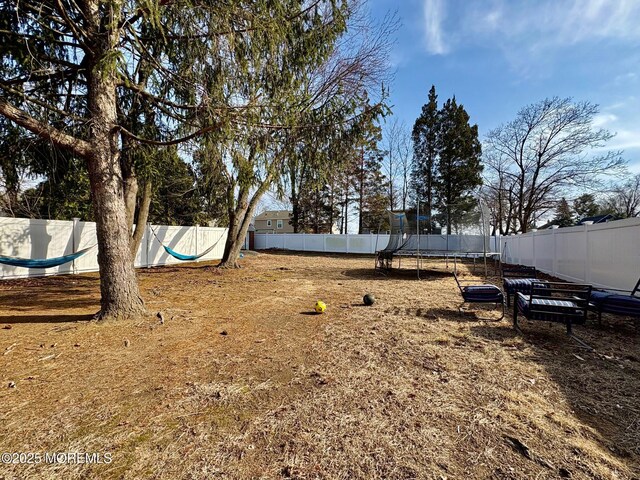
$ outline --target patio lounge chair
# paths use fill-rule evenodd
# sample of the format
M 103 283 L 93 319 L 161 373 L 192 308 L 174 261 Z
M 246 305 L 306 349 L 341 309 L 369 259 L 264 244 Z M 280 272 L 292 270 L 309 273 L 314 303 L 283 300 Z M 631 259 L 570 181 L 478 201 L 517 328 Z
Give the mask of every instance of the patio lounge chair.
M 573 335 L 572 330 L 572 324 L 585 324 L 592 286 L 567 283 L 533 281 L 528 294 L 517 292 L 514 298 L 514 306 L 513 321 L 514 327 L 519 331 L 518 314 L 529 320 L 537 320 L 561 323 L 566 325 L 567 334 L 583 345 L 589 347 L 584 342 Z
M 591 293 L 589 307 L 598 314 L 598 322 L 601 322 L 602 313 L 606 313 L 625 316 L 629 316 L 639 318 L 640 316 L 640 278 L 630 294 L 622 293 L 616 293 L 616 291 L 594 290 Z
M 498 321 L 503 318 L 505 313 L 504 298 L 503 292 L 496 286 L 491 284 L 476 284 L 462 285 L 469 281 L 460 280 L 456 272 L 454 272 L 454 277 L 463 299 L 463 301 L 458 310 L 462 313 L 462 306 L 466 303 L 491 303 L 497 306 L 500 305 L 502 309 L 502 313 Z
M 534 281 L 538 281 L 537 276 L 537 271 L 535 267 L 518 265 L 514 265 L 510 266 L 502 266 L 503 289 L 506 296 L 507 307 L 510 307 L 510 296 L 515 296 L 517 292 L 527 293 L 529 292 Z

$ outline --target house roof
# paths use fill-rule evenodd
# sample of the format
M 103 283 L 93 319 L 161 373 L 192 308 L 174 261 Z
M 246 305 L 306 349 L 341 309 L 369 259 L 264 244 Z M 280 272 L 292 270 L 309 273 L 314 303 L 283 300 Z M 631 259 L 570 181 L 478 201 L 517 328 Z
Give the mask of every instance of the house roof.
M 590 217 L 586 217 L 580 220 L 577 224 L 580 225 L 584 224 L 584 222 L 590 221 L 594 223 L 594 224 L 607 222 L 607 221 L 611 220 L 615 220 L 615 219 L 614 215 L 610 214 L 605 214 L 603 215 L 599 215 Z
M 287 220 L 291 217 L 292 213 L 286 210 L 269 210 L 261 213 L 255 217 L 255 220 L 283 219 L 287 219 Z

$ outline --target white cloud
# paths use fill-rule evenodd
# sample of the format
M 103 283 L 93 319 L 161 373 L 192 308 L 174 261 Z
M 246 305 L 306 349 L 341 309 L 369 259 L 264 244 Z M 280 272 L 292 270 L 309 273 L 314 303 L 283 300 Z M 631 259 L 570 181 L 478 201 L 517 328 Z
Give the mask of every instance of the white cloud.
M 604 128 L 615 134 L 615 135 L 602 150 L 624 150 L 623 157 L 628 160 L 636 169 L 640 161 L 640 118 L 635 114 L 640 106 L 640 103 L 635 96 L 628 96 L 622 101 L 603 107 L 600 113 L 594 117 L 593 126 L 600 128 Z M 615 115 L 612 111 L 616 111 Z
M 423 8 L 425 31 L 425 38 L 427 51 L 432 54 L 446 54 L 449 50 L 444 40 L 443 22 L 446 14 L 443 0 L 424 0 Z
M 623 150 L 628 152 L 630 150 L 640 149 L 640 129 L 626 130 L 628 129 L 618 129 L 616 130 L 612 129 L 616 134 L 614 138 L 607 144 L 607 148 L 611 150 Z
M 453 10 L 449 15 L 448 29 L 444 28 L 443 22 L 445 14 L 443 0 L 424 0 L 425 30 L 428 50 L 432 53 L 447 53 L 455 48 L 471 44 L 493 45 L 503 49 L 547 56 L 549 49 L 560 48 L 581 43 L 605 40 L 640 41 L 640 2 L 636 0 L 541 0 L 534 2 L 517 2 L 506 0 L 449 1 L 447 5 Z
M 607 128 L 611 124 L 619 118 L 617 116 L 611 113 L 602 113 L 595 116 L 592 123 L 594 127 L 598 127 Z
M 635 84 L 638 79 L 638 75 L 634 72 L 629 72 L 616 76 L 613 80 L 613 84 L 615 87 L 626 86 L 630 84 Z

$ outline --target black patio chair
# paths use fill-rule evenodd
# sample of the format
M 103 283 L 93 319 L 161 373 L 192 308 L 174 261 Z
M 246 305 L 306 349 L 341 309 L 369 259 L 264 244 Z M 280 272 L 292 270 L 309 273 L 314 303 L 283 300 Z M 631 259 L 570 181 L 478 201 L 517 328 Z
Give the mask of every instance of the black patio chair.
M 602 312 L 603 313 L 640 318 L 640 278 L 630 293 L 621 293 L 627 290 L 617 290 L 611 289 L 611 291 L 594 289 L 591 293 L 589 306 L 598 316 L 598 322 L 601 323 Z
M 514 299 L 513 325 L 519 332 L 518 315 L 522 315 L 528 320 L 537 320 L 561 323 L 566 326 L 567 335 L 573 338 L 587 348 L 592 348 L 573 334 L 572 329 L 573 324 L 585 324 L 587 315 L 592 286 L 588 285 L 554 282 L 545 282 L 533 281 L 529 293 L 524 295 L 521 291 L 516 293 Z
M 510 297 L 519 292 L 525 293 L 529 293 L 532 283 L 539 280 L 537 278 L 537 272 L 536 267 L 519 265 L 506 265 L 502 267 L 503 289 L 506 297 L 507 307 L 510 307 Z
M 471 283 L 476 281 L 460 280 L 456 272 L 454 270 L 454 277 L 463 299 L 462 303 L 458 309 L 461 314 L 463 312 L 462 308 L 465 303 L 490 303 L 501 306 L 502 312 L 500 318 L 494 320 L 503 320 L 505 313 L 504 293 L 496 286 L 492 284 L 483 284 Z M 471 284 L 464 285 L 469 282 Z

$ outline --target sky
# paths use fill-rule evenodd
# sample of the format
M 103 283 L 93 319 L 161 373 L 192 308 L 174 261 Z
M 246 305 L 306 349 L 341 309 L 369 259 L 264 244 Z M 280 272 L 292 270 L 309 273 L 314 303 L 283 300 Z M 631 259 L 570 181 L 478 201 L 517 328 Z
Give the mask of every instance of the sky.
M 513 119 L 522 107 L 553 96 L 566 97 L 598 104 L 600 109 L 594 123 L 617 134 L 608 144 L 610 150 L 624 150 L 623 158 L 629 161 L 631 172 L 640 173 L 640 46 L 640 0 L 541 0 L 533 1 L 499 0 L 369 0 L 368 8 L 375 19 L 381 20 L 387 13 L 395 13 L 400 22 L 390 60 L 394 74 L 390 89 L 390 102 L 395 116 L 411 127 L 427 98 L 428 89 L 434 84 L 440 103 L 454 95 L 465 108 L 483 136 L 489 131 Z

